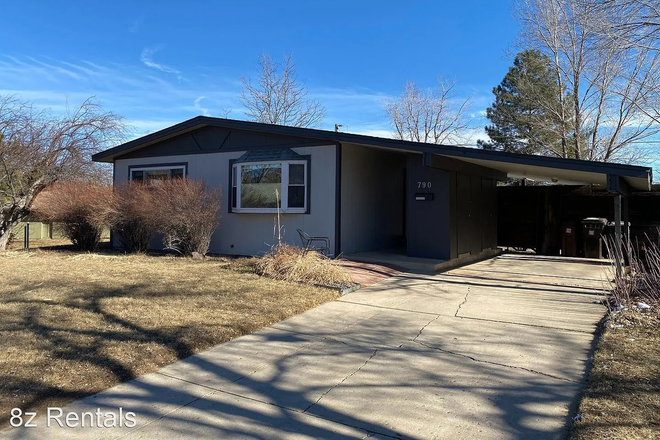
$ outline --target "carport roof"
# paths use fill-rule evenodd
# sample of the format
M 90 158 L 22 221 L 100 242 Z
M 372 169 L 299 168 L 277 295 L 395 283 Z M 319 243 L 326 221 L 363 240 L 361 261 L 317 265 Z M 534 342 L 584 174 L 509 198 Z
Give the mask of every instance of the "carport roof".
M 652 171 L 649 167 L 568 159 L 492 151 L 447 145 L 438 145 L 324 130 L 293 127 L 202 116 L 199 116 L 96 154 L 91 158 L 98 162 L 112 162 L 120 156 L 170 138 L 207 126 L 212 126 L 230 129 L 266 133 L 274 135 L 294 136 L 324 141 L 335 144 L 346 143 L 411 152 L 417 152 L 444 156 L 480 165 L 506 173 L 510 177 L 521 177 L 570 184 L 586 184 L 607 185 L 607 176 L 620 176 L 632 189 L 646 191 L 651 190 Z

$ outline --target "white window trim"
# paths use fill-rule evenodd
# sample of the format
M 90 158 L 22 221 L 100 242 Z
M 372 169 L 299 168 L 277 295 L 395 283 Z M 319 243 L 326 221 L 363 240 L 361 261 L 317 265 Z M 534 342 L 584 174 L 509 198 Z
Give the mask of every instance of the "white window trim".
M 133 167 L 129 167 L 129 180 L 132 181 L 133 179 L 133 172 L 138 171 L 169 170 L 171 175 L 171 170 L 180 169 L 183 171 L 183 175 L 186 176 L 187 174 L 186 165 L 164 165 L 162 166 L 155 166 Z
M 232 207 L 232 212 L 239 213 L 278 213 L 278 208 L 240 208 L 241 196 L 241 172 L 238 171 L 241 166 L 269 165 L 278 164 L 282 165 L 281 170 L 280 196 L 281 204 L 280 213 L 296 214 L 303 214 L 307 212 L 308 200 L 308 162 L 305 160 L 286 160 L 282 161 L 243 162 L 232 165 L 232 173 L 236 173 L 236 207 Z M 299 164 L 304 165 L 304 206 L 301 208 L 288 208 L 289 164 Z M 232 174 L 232 193 L 234 183 Z

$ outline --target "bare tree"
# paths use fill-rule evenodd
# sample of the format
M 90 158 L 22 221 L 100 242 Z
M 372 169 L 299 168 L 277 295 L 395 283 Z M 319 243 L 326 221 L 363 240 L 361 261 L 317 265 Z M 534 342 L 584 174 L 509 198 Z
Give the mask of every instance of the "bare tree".
M 607 16 L 607 20 L 602 23 L 600 30 L 602 34 L 607 36 L 626 48 L 628 52 L 642 56 L 649 60 L 658 58 L 660 50 L 660 5 L 657 1 L 641 0 L 599 0 L 599 8 Z M 649 82 L 653 81 L 649 88 L 652 92 L 644 94 L 639 110 L 660 125 L 660 81 L 657 75 L 651 75 Z
M 614 38 L 603 30 L 615 26 L 612 16 L 602 6 L 602 0 L 520 0 L 517 10 L 522 24 L 522 41 L 525 46 L 540 50 L 550 58 L 560 89 L 566 89 L 566 95 L 558 99 L 570 99 L 572 123 L 572 132 L 563 134 L 566 138 L 565 155 L 578 159 L 633 162 L 644 159 L 647 152 L 643 141 L 660 132 L 660 128 L 649 116 L 649 100 L 660 77 L 660 60 L 655 48 L 638 46 L 634 48 L 622 39 Z
M 6 249 L 15 226 L 29 214 L 34 198 L 47 186 L 57 181 L 66 180 L 96 179 L 99 174 L 99 169 L 90 159 L 91 154 L 107 146 L 109 141 L 115 141 L 123 136 L 123 126 L 119 117 L 111 113 L 103 112 L 100 106 L 90 99 L 74 110 L 57 117 L 45 111 L 37 111 L 30 104 L 11 97 L 0 97 L 0 250 Z
M 296 68 L 291 55 L 285 57 L 283 63 L 275 63 L 268 54 L 260 54 L 258 61 L 258 78 L 255 83 L 250 77 L 242 77 L 243 90 L 240 99 L 246 110 L 246 114 L 250 120 L 264 123 L 303 127 L 315 126 L 322 121 L 325 115 L 325 109 L 319 101 L 308 98 L 307 86 L 297 81 Z
M 437 87 L 430 89 L 421 89 L 412 81 L 407 82 L 401 94 L 396 100 L 386 103 L 385 110 L 395 129 L 394 136 L 399 139 L 419 142 L 439 144 L 444 143 L 457 143 L 461 141 L 464 132 L 468 127 L 469 123 L 464 116 L 470 100 L 457 100 L 454 95 L 454 84 L 449 83 L 439 77 Z
M 603 32 L 618 39 L 623 40 L 632 46 L 646 47 L 657 50 L 660 43 L 660 3 L 653 0 L 598 0 L 599 7 L 608 14 L 608 20 L 605 24 L 610 26 L 603 27 Z

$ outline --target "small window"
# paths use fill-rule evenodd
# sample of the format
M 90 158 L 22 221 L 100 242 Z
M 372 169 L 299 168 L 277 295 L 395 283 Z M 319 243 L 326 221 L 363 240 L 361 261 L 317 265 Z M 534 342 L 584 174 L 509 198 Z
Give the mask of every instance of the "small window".
M 305 208 L 305 164 L 289 164 L 288 200 L 288 208 Z
M 144 177 L 144 171 L 132 171 L 131 176 L 131 180 L 134 181 L 143 181 Z
M 130 180 L 135 181 L 143 182 L 151 186 L 157 185 L 162 181 L 175 178 L 183 178 L 185 175 L 186 169 L 185 165 L 178 165 L 176 166 L 162 166 L 131 168 L 130 175 Z
M 232 168 L 232 195 L 231 206 L 237 212 L 260 212 L 265 213 L 276 212 L 278 207 L 285 213 L 305 213 L 307 204 L 307 162 L 299 161 L 282 161 L 284 162 L 251 163 L 235 164 Z

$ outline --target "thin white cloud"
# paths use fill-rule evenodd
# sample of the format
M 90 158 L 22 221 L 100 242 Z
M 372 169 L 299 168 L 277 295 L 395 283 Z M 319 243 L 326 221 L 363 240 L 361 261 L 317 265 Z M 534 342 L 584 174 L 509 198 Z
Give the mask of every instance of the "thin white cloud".
M 39 60 L 32 57 L 27 57 L 31 62 L 35 64 L 45 68 L 53 72 L 60 74 L 65 75 L 75 80 L 82 80 L 83 78 L 79 73 L 67 68 L 53 64 L 44 62 Z
M 462 134 L 461 145 L 469 147 L 476 147 L 478 141 L 488 141 L 489 138 L 485 131 L 482 127 L 473 127 L 465 130 Z
M 478 110 L 480 111 L 470 113 L 470 118 L 474 119 L 479 118 L 483 119 L 486 118 L 487 112 L 486 114 L 486 110 Z
M 113 63 L 96 63 L 83 60 L 72 60 L 60 61 L 42 57 L 8 57 L 0 55 L 0 82 L 4 87 L 0 91 L 0 95 L 7 94 L 32 102 L 39 108 L 49 108 L 54 112 L 64 111 L 68 102 L 71 108 L 94 95 L 107 110 L 124 116 L 126 122 L 140 136 L 201 114 L 238 119 L 245 117 L 239 98 L 242 84 L 233 77 L 223 77 L 205 67 L 196 72 L 190 72 L 188 81 L 180 83 L 171 75 L 160 75 L 161 69 L 152 68 L 148 70 L 138 67 Z M 340 131 L 388 138 L 392 137 L 392 128 L 381 104 L 391 96 L 366 88 L 343 89 L 342 88 L 310 88 L 309 96 L 319 100 L 327 107 L 326 118 L 320 128 L 334 130 L 334 124 L 342 124 Z M 154 63 L 152 51 L 147 60 Z
M 67 108 L 73 108 L 92 96 L 102 104 L 104 109 L 123 116 L 130 132 L 141 136 L 201 114 L 212 116 L 222 116 L 224 109 L 232 109 L 231 117 L 240 118 L 242 110 L 239 99 L 240 84 L 230 79 L 212 75 L 206 78 L 194 74 L 194 81 L 180 83 L 172 76 L 134 66 L 114 63 L 95 63 L 83 60 L 72 60 L 60 61 L 45 57 L 11 57 L 0 54 L 0 95 L 8 95 L 30 102 L 38 109 L 47 109 L 56 114 L 66 112 Z
M 178 120 L 172 119 L 157 119 L 153 120 L 147 119 L 127 119 L 126 124 L 133 128 L 133 137 L 135 138 L 146 135 L 162 129 L 166 128 L 182 121 Z
M 172 67 L 154 61 L 153 56 L 161 49 L 144 48 L 142 52 L 140 57 L 140 61 L 146 66 L 167 73 L 175 74 L 180 75 L 181 73 L 180 71 Z
M 200 96 L 194 100 L 193 106 L 201 111 L 204 116 L 210 116 L 210 112 L 209 109 L 201 105 L 201 101 L 207 98 L 204 96 Z

